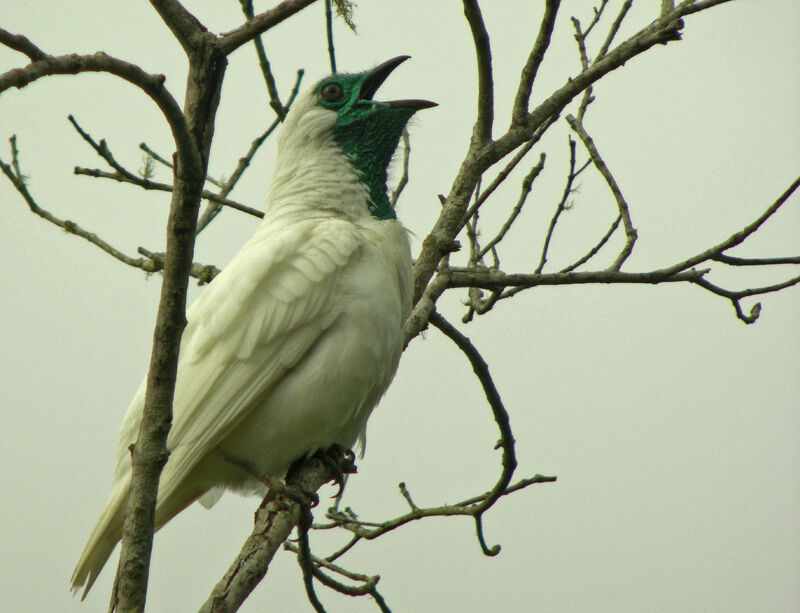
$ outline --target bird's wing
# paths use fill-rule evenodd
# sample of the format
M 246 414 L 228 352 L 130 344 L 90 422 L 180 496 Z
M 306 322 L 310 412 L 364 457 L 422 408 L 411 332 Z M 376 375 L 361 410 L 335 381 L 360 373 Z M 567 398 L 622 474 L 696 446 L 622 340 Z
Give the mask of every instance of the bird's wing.
M 362 244 L 362 236 L 352 224 L 344 220 L 332 218 L 324 221 L 317 219 L 294 220 L 290 226 L 265 224 L 209 286 L 187 312 L 187 326 L 183 336 L 175 393 L 173 425 L 167 440 L 171 455 L 161 478 L 159 502 L 170 497 L 200 460 L 222 440 L 252 409 L 254 399 L 267 393 L 281 379 L 285 372 L 301 359 L 338 315 L 332 307 L 338 276 Z M 122 464 L 130 465 L 126 452 L 122 451 Z

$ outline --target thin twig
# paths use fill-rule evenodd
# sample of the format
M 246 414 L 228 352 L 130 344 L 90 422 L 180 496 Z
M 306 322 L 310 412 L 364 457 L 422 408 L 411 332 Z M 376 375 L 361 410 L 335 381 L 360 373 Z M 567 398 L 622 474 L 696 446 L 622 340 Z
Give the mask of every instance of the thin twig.
M 727 290 L 716 285 L 704 279 L 699 279 L 693 282 L 703 288 L 717 295 L 725 297 L 731 300 L 735 308 L 738 318 L 748 324 L 754 323 L 758 317 L 761 311 L 761 304 L 757 303 L 754 305 L 749 316 L 744 314 L 739 303 L 740 299 L 742 298 L 774 292 L 796 285 L 800 282 L 800 276 L 796 276 L 785 281 L 767 286 L 742 290 Z
M 496 176 L 485 190 L 478 195 L 475 199 L 473 205 L 469 207 L 464 215 L 458 229 L 459 233 L 466 223 L 501 184 L 506 180 L 509 175 L 518 164 L 540 139 L 549 127 L 557 120 L 558 116 L 551 116 L 519 150 L 506 165 Z
M 791 196 L 800 186 L 800 176 L 793 181 L 793 182 L 757 219 L 718 244 L 696 255 L 657 272 L 669 275 L 691 268 L 740 244 L 762 226 Z
M 598 23 L 607 5 L 607 0 L 603 0 L 600 8 L 593 8 L 594 16 L 585 32 L 583 31 L 580 22 L 577 18 L 571 17 L 575 31 L 574 37 L 578 45 L 579 55 L 583 71 L 589 68 L 589 59 L 586 47 L 586 39 L 590 33 Z M 593 88 L 591 85 L 584 91 L 578 111 L 578 117 L 582 120 L 589 104 L 594 101 Z
M 485 502 L 494 492 L 488 491 L 478 496 L 474 496 L 456 504 L 414 509 L 403 515 L 381 522 L 366 522 L 340 512 L 328 512 L 327 517 L 333 520 L 334 524 L 346 529 L 363 540 L 373 540 L 406 524 L 426 518 L 433 517 L 475 516 L 477 505 Z M 523 489 L 535 484 L 557 482 L 556 476 L 545 476 L 537 474 L 533 477 L 524 479 L 504 489 L 500 496 L 505 496 Z
M 800 256 L 769 258 L 743 258 L 722 254 L 710 257 L 709 259 L 733 266 L 756 266 L 767 265 L 800 264 Z
M 147 259 L 130 257 L 100 238 L 96 234 L 86 230 L 73 221 L 60 219 L 45 209 L 39 206 L 29 191 L 25 181 L 25 176 L 20 170 L 16 139 L 13 135 L 10 139 L 11 155 L 11 164 L 6 164 L 0 158 L 0 168 L 15 188 L 20 194 L 32 212 L 69 233 L 82 238 L 101 249 L 116 259 L 128 265 L 142 270 L 148 273 L 156 272 L 162 268 Z
M 568 137 L 568 142 L 570 153 L 570 165 L 567 180 L 560 200 L 552 217 L 544 240 L 539 262 L 535 271 L 536 274 L 541 273 L 547 260 L 547 255 L 550 243 L 556 226 L 562 212 L 568 208 L 567 202 L 569 197 L 574 191 L 573 184 L 578 175 L 587 167 L 585 163 L 580 169 L 576 169 L 576 142 L 570 137 Z
M 520 213 L 525 202 L 531 191 L 533 182 L 538 176 L 542 170 L 546 159 L 546 155 L 543 151 L 540 155 L 539 162 L 533 167 L 523 180 L 521 188 L 521 192 L 517 202 L 510 213 L 507 219 L 495 237 L 481 249 L 478 255 L 482 257 L 491 250 L 503 240 Z
M 276 114 L 279 120 L 283 120 L 287 110 L 281 103 L 274 77 L 271 70 L 271 66 L 266 54 L 262 39 L 260 33 L 253 38 L 253 42 L 256 52 L 262 74 L 267 88 L 270 101 L 270 105 Z M 244 14 L 248 21 L 254 18 L 253 0 L 239 0 Z
M 365 586 L 344 586 L 345 590 L 336 590 L 349 595 L 358 596 L 368 594 L 372 587 L 377 584 L 380 578 L 379 576 L 369 576 L 362 573 L 357 573 L 346 569 L 329 561 L 328 558 L 320 558 L 311 554 L 310 559 L 314 565 L 334 572 L 354 581 L 364 582 Z M 283 548 L 296 554 L 300 553 L 300 547 L 288 541 L 283 544 Z
M 335 74 L 337 72 L 336 67 L 335 53 L 333 39 L 333 27 L 332 4 L 331 0 L 325 0 L 325 12 L 326 34 L 328 55 L 331 73 Z
M 250 19 L 244 24 L 234 30 L 224 33 L 216 38 L 215 42 L 218 48 L 223 54 L 228 55 L 243 45 L 252 40 L 258 35 L 263 33 L 316 1 L 314 0 L 285 0 L 273 8 Z
M 327 613 L 321 602 L 316 594 L 313 584 L 314 572 L 314 566 L 311 557 L 308 535 L 308 525 L 303 525 L 302 521 L 297 527 L 298 542 L 299 544 L 297 555 L 298 563 L 302 570 L 303 582 L 307 597 L 312 606 L 317 613 Z
M 173 192 L 174 186 L 141 178 L 127 171 L 123 173 L 118 172 L 112 173 L 99 170 L 80 167 L 75 167 L 72 172 L 76 175 L 88 176 L 95 178 L 102 178 L 135 185 L 149 191 Z M 215 203 L 220 206 L 228 207 L 258 218 L 263 218 L 263 212 L 248 206 L 226 198 L 221 197 L 207 190 L 203 190 L 201 194 L 202 199 Z
M 577 261 L 559 271 L 559 272 L 564 273 L 570 272 L 576 269 L 586 262 L 599 252 L 602 247 L 606 244 L 618 227 L 621 221 L 621 216 L 619 214 L 606 233 L 594 247 Z
M 419 508 L 414 502 L 406 486 L 405 482 L 401 482 L 398 486 L 402 496 L 406 501 L 409 505 L 412 510 Z
M 623 21 L 627 14 L 633 3 L 633 0 L 626 0 L 622 6 L 615 20 L 610 27 L 605 40 L 594 60 L 595 63 L 605 56 L 621 26 Z
M 393 191 L 390 200 L 390 205 L 392 209 L 396 209 L 396 205 L 398 200 L 409 180 L 409 164 L 411 149 L 409 135 L 407 129 L 404 128 L 402 135 L 403 150 L 402 165 L 402 174 L 397 185 Z
M 610 268 L 614 270 L 620 270 L 621 266 L 632 253 L 638 234 L 632 223 L 628 205 L 616 181 L 600 155 L 593 141 L 584 128 L 582 124 L 569 114 L 565 119 L 581 139 L 599 173 L 603 176 L 616 201 L 625 232 L 626 238 L 625 244 Z
M 480 544 L 485 555 L 494 556 L 501 550 L 498 544 L 489 549 L 484 542 L 481 526 L 482 515 L 502 496 L 509 484 L 516 468 L 515 443 L 508 414 L 503 404 L 490 373 L 488 365 L 470 340 L 438 313 L 434 311 L 430 318 L 431 323 L 455 343 L 468 359 L 482 387 L 500 433 L 500 440 L 498 445 L 502 450 L 502 468 L 500 476 L 488 496 L 474 506 L 473 511 Z

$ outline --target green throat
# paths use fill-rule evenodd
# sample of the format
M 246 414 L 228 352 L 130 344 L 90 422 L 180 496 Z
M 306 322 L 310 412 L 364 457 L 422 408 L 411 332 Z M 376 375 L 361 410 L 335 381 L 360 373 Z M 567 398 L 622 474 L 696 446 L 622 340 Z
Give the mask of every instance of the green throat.
M 406 124 L 417 109 L 364 99 L 362 91 L 371 73 L 334 75 L 320 82 L 316 88 L 319 105 L 337 113 L 337 120 L 334 129 L 334 138 L 339 145 L 358 174 L 359 178 L 367 187 L 369 195 L 368 207 L 371 214 L 378 219 L 395 219 L 396 215 L 387 195 L 387 169 Z

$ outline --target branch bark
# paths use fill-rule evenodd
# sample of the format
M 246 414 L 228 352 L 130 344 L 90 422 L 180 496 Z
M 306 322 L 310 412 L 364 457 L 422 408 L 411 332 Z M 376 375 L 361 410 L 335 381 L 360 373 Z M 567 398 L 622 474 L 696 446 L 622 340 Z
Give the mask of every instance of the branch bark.
M 201 159 L 186 159 L 179 150 L 176 159 L 174 186 L 167 228 L 165 265 L 143 412 L 138 438 L 132 449 L 132 480 L 123 532 L 116 593 L 112 595 L 111 609 L 115 606 L 123 613 L 144 611 L 146 597 L 159 477 L 169 455 L 166 444 L 172 420 L 172 406 L 181 336 L 185 325 L 186 294 L 191 267 L 200 200 L 206 175 L 209 154 L 226 61 L 209 38 L 202 37 L 204 43 L 193 49 L 189 64 L 189 74 L 184 113 L 191 135 Z

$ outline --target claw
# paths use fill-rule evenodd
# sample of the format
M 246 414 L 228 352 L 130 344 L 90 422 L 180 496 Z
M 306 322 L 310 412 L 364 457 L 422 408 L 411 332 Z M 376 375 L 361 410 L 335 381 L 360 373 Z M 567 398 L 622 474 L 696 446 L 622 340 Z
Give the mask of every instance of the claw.
M 319 450 L 314 455 L 322 461 L 334 474 L 332 481 L 339 486 L 337 493 L 331 498 L 338 498 L 341 496 L 344 486 L 346 474 L 354 474 L 358 471 L 355 462 L 355 453 L 350 449 L 346 449 L 340 445 L 335 444 L 326 450 Z

